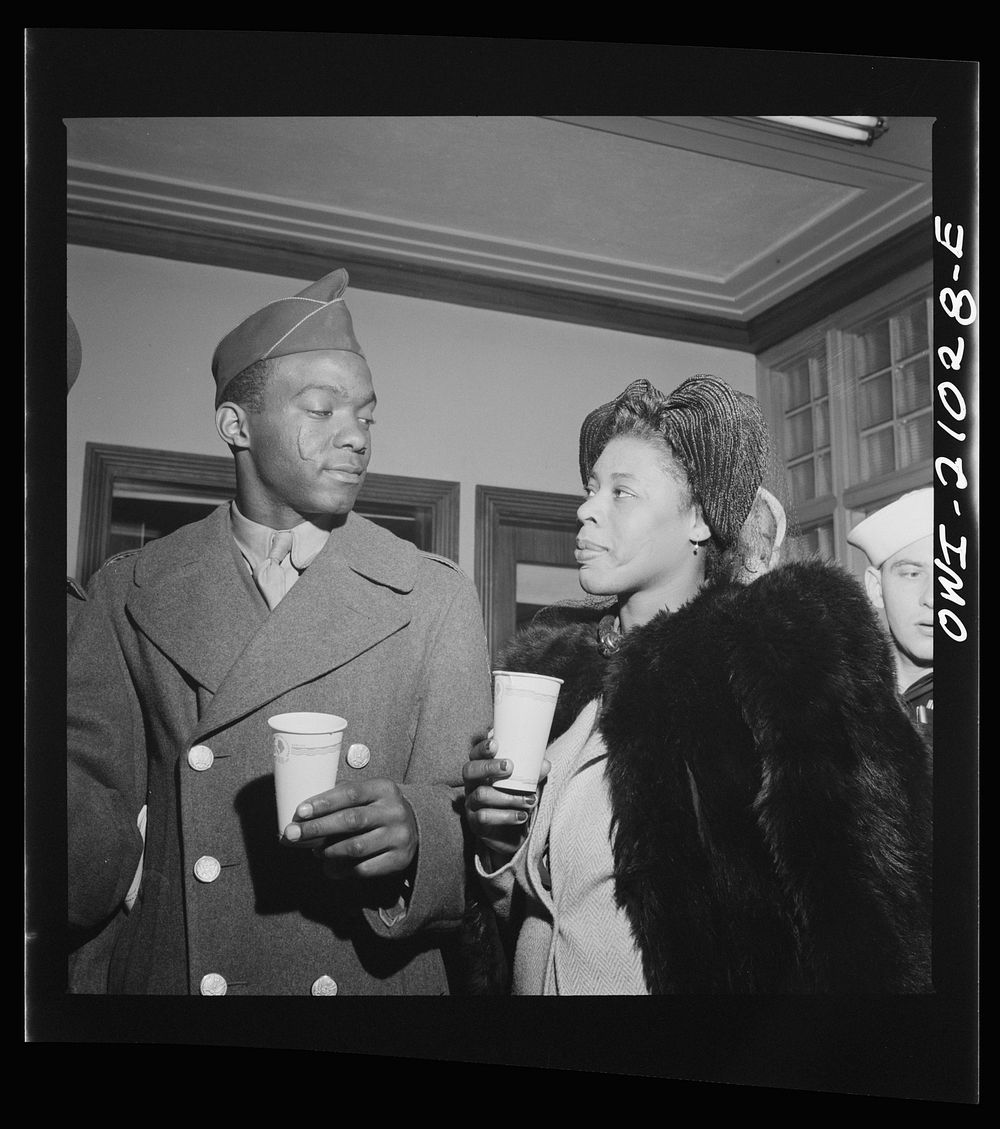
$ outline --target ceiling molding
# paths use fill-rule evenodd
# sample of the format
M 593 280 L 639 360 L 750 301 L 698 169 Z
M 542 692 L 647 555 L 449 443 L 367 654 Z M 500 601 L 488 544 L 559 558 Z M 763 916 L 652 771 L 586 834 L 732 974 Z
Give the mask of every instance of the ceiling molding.
M 541 287 L 484 280 L 439 268 L 417 267 L 355 254 L 348 249 L 327 248 L 321 253 L 314 248 L 173 230 L 70 215 L 66 238 L 73 244 L 312 281 L 324 275 L 333 263 L 347 267 L 356 288 L 401 295 L 706 345 L 740 349 L 759 354 L 798 333 L 908 271 L 931 260 L 933 249 L 929 224 L 919 223 L 862 255 L 759 316 L 742 323 L 591 297 L 583 297 Z
M 808 182 L 842 190 L 836 202 L 810 215 L 807 222 L 774 229 L 769 243 L 715 284 L 731 301 L 731 313 L 748 322 L 779 301 L 790 298 L 841 265 L 873 247 L 900 236 L 918 222 L 931 218 L 932 188 L 929 169 L 903 155 L 881 156 L 878 150 L 820 138 L 789 136 L 785 128 L 755 119 L 695 117 L 688 118 L 592 117 L 551 118 L 598 133 L 630 138 L 659 148 L 711 157 L 718 175 L 749 166 L 799 182 Z
M 236 232 L 221 234 L 167 228 L 70 214 L 67 221 L 67 241 L 72 244 L 313 281 L 337 265 L 348 268 L 353 287 L 636 334 L 746 350 L 749 346 L 749 333 L 744 323 L 604 297 L 578 294 L 530 283 L 481 278 L 443 267 L 419 266 L 362 254 L 348 247 L 301 245 L 259 237 L 251 240 Z
M 286 243 L 299 246 L 334 247 L 364 260 L 388 260 L 465 276 L 542 286 L 546 290 L 556 290 L 643 303 L 663 303 L 669 307 L 738 318 L 742 314 L 726 291 L 728 280 L 518 242 L 510 238 L 496 239 L 468 231 L 442 228 L 259 194 L 72 163 L 68 183 L 68 215 L 118 220 L 150 227 Z
M 696 343 L 759 352 L 931 255 L 930 119 L 900 119 L 872 148 L 794 136 L 757 119 L 726 117 L 559 117 L 98 119 L 71 123 L 67 155 L 67 227 L 71 242 L 308 280 L 344 264 L 360 288 Z
M 759 316 L 750 320 L 747 326 L 750 350 L 757 355 L 817 323 L 918 266 L 931 263 L 933 253 L 932 230 L 929 223 L 921 222 L 828 274 L 820 281 L 808 287 Z
M 893 237 L 931 212 L 931 185 L 926 169 L 806 139 L 796 148 L 788 139 L 734 119 L 605 118 L 526 119 L 503 138 L 529 166 L 508 181 L 470 167 L 468 148 L 487 161 L 483 132 L 473 131 L 465 119 L 413 123 L 409 134 L 381 123 L 369 132 L 392 151 L 378 156 L 396 175 L 368 185 L 362 173 L 331 170 L 331 177 L 347 177 L 350 188 L 329 189 L 314 171 L 297 183 L 283 174 L 301 148 L 288 149 L 284 165 L 258 168 L 248 183 L 231 157 L 233 123 L 166 125 L 143 149 L 107 152 L 106 163 L 73 155 L 68 162 L 67 203 L 69 215 L 130 223 L 315 249 L 372 262 L 386 261 L 455 276 L 511 284 L 742 323 L 798 292 L 867 248 Z M 535 192 L 540 210 L 550 209 L 559 184 L 540 157 L 539 122 L 555 130 L 553 168 L 577 185 L 552 227 L 518 223 L 510 207 L 529 208 Z M 430 182 L 425 155 L 413 147 L 417 138 L 428 146 L 452 144 L 441 159 L 463 161 L 459 190 Z M 363 145 L 365 126 L 298 125 L 294 142 L 332 143 L 338 135 Z M 217 166 L 173 150 L 186 137 L 194 154 L 218 143 Z M 262 143 L 289 143 L 272 125 L 260 125 Z M 634 207 L 631 226 L 619 228 L 615 216 Z M 684 193 L 663 199 L 656 189 L 660 182 Z M 254 125 L 240 122 L 241 144 L 249 144 Z M 580 190 L 590 164 L 595 166 L 594 186 Z M 609 178 L 609 160 L 621 165 L 623 178 Z M 146 145 L 135 122 L 129 144 Z M 619 192 L 621 180 L 634 180 L 634 191 Z M 412 185 L 411 196 L 399 193 L 396 183 Z M 731 239 L 719 239 L 720 228 L 732 231 Z M 102 153 L 95 139 L 89 152 Z M 446 204 L 454 192 L 455 212 Z

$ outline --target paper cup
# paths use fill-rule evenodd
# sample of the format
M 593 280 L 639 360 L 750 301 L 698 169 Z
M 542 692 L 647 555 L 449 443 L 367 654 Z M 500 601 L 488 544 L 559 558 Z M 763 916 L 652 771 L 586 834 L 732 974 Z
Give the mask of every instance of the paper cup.
M 279 836 L 293 820 L 296 808 L 302 801 L 334 787 L 336 783 L 343 732 L 348 723 L 343 717 L 324 713 L 299 712 L 276 715 L 267 720 L 273 732 L 272 742 Z
M 494 671 L 494 737 L 498 746 L 496 756 L 512 762 L 512 775 L 492 785 L 500 791 L 531 794 L 536 790 L 541 765 L 547 745 L 555 708 L 562 680 L 548 676 L 506 671 Z

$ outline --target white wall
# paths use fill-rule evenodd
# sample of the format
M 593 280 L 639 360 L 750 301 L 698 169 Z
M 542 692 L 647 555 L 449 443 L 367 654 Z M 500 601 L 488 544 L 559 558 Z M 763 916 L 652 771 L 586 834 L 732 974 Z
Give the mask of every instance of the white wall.
M 476 484 L 578 494 L 577 433 L 585 412 L 619 392 L 629 381 L 643 376 L 665 392 L 693 373 L 712 372 L 744 391 L 755 394 L 755 364 L 752 354 L 351 288 L 346 295 L 357 335 L 367 354 L 379 400 L 371 466 L 372 472 L 454 480 L 461 484 L 460 566 L 471 575 L 474 567 L 474 513 Z M 83 364 L 67 403 L 67 573 L 75 574 L 85 443 L 93 442 L 218 455 L 227 454 L 214 429 L 211 357 L 219 338 L 264 303 L 302 290 L 309 279 L 289 279 L 70 245 L 67 266 L 68 307 L 82 338 Z

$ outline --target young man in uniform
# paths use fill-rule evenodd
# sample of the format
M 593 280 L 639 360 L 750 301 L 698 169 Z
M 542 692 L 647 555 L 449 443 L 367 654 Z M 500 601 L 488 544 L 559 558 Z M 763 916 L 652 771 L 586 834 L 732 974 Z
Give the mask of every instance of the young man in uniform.
M 215 352 L 216 427 L 235 458 L 237 496 L 205 519 L 106 563 L 94 579 L 72 635 L 69 659 L 69 899 L 72 924 L 91 929 L 115 914 L 141 869 L 141 886 L 109 964 L 109 992 L 220 995 L 442 994 L 449 988 L 440 945 L 462 918 L 465 893 L 464 836 L 460 818 L 461 770 L 471 746 L 490 724 L 490 685 L 482 617 L 473 585 L 452 563 L 425 553 L 351 512 L 370 463 L 376 396 L 343 296 L 348 273 L 338 269 L 292 297 L 265 305 L 225 337 Z M 295 711 L 330 712 L 348 719 L 337 786 L 301 807 L 278 838 L 268 717 Z M 136 819 L 145 806 L 144 835 Z
M 848 541 L 864 552 L 870 562 L 865 575 L 865 583 L 870 599 L 879 611 L 893 642 L 899 691 L 915 724 L 930 748 L 933 729 L 933 645 L 934 623 L 933 600 L 933 489 L 928 487 L 908 493 L 867 517 L 848 534 Z

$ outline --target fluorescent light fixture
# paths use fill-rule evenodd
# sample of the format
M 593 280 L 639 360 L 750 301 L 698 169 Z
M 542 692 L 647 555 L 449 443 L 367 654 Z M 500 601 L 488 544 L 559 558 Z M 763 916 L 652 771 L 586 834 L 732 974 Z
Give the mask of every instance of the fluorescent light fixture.
M 860 116 L 762 116 L 759 120 L 774 122 L 794 129 L 856 142 L 870 144 L 877 137 L 882 135 L 887 128 L 882 117 Z

